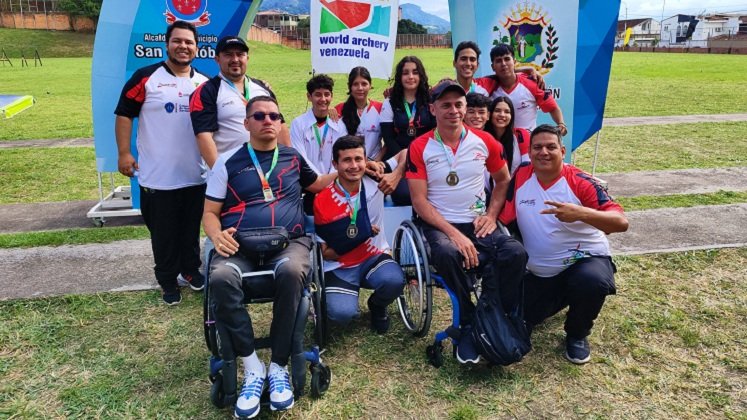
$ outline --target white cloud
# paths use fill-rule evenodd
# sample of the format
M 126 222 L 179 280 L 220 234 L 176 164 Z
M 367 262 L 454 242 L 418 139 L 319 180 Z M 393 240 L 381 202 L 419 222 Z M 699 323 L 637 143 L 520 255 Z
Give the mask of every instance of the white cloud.
M 652 17 L 658 20 L 662 17 L 662 5 L 664 18 L 677 14 L 698 14 L 704 11 L 711 13 L 716 12 L 742 12 L 747 14 L 747 0 L 659 0 L 655 1 L 647 0 L 622 0 L 620 14 L 620 19 L 625 19 L 626 7 L 628 19 Z M 448 0 L 401 0 L 401 4 L 411 3 L 420 6 L 424 11 L 449 20 Z

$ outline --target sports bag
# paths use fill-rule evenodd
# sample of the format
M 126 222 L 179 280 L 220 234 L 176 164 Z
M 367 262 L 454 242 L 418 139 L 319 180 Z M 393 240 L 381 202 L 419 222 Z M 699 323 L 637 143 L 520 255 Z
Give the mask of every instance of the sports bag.
M 506 366 L 519 361 L 531 350 L 530 336 L 525 325 L 520 308 L 511 314 L 507 314 L 503 308 L 500 298 L 483 293 L 478 300 L 474 317 L 473 326 L 471 333 L 473 341 L 479 354 L 492 364 Z
M 284 249 L 288 246 L 290 236 L 285 227 L 281 226 L 276 227 L 256 228 L 246 228 L 238 230 L 234 235 L 237 241 L 240 245 L 239 251 L 248 258 L 263 258 L 268 255 L 276 253 Z

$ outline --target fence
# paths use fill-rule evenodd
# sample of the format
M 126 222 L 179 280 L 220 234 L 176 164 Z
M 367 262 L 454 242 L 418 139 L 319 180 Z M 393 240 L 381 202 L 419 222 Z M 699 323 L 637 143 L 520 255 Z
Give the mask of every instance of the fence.
M 35 29 L 91 32 L 95 31 L 95 21 L 89 18 L 80 16 L 72 16 L 59 10 L 58 5 L 58 0 L 0 0 L 0 27 L 20 29 Z
M 684 53 L 707 54 L 747 54 L 747 45 L 744 46 L 736 47 L 725 46 L 721 47 L 717 46 L 709 47 L 634 47 L 615 47 L 615 51 L 638 52 L 674 53 Z

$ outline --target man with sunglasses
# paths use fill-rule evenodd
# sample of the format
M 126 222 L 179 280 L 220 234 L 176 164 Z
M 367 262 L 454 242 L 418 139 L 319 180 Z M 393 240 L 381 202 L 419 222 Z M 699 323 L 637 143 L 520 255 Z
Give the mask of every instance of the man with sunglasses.
M 507 225 L 515 224 L 521 234 L 528 256 L 527 273 L 524 278 L 525 319 L 529 329 L 568 306 L 564 328 L 566 333 L 566 357 L 571 363 L 582 364 L 590 361 L 590 348 L 587 338 L 607 296 L 615 293 L 614 273 L 615 267 L 611 260 L 607 234 L 627 231 L 628 223 L 621 206 L 614 202 L 597 180 L 574 166 L 564 163 L 565 151 L 558 128 L 548 125 L 540 125 L 531 133 L 529 154 L 532 165 L 520 167 L 509 185 L 506 202 L 500 217 L 501 222 Z
M 214 307 L 216 324 L 225 341 L 232 343 L 231 348 L 220 348 L 224 360 L 242 359 L 245 375 L 244 385 L 236 404 L 236 417 L 254 417 L 259 411 L 259 402 L 266 376 L 270 389 L 270 405 L 272 410 L 286 410 L 293 406 L 293 394 L 290 386 L 287 366 L 291 353 L 292 333 L 305 278 L 310 268 L 311 239 L 305 235 L 304 218 L 301 200 L 302 190 L 318 192 L 335 179 L 336 175 L 319 176 L 295 149 L 278 144 L 282 118 L 276 100 L 268 96 L 258 96 L 248 101 L 244 125 L 251 140 L 220 155 L 212 169 L 208 182 L 203 219 L 204 232 L 211 238 L 217 254 L 212 260 L 210 270 L 210 291 Z M 237 240 L 237 231 L 259 228 L 284 228 L 290 239 L 286 248 L 264 257 L 264 264 L 273 267 L 275 274 L 275 291 L 271 329 L 271 359 L 269 373 L 265 376 L 265 366 L 256 354 L 251 320 L 242 303 L 249 283 L 240 274 L 256 269 L 258 262 Z
M 195 290 L 202 290 L 204 281 L 199 269 L 201 263 L 199 255 L 199 228 L 205 189 L 204 168 L 197 146 L 193 140 L 191 122 L 187 114 L 189 94 L 207 78 L 190 66 L 197 53 L 197 30 L 193 24 L 177 20 L 166 29 L 166 44 L 167 60 L 135 71 L 124 87 L 116 109 L 115 133 L 119 154 L 118 165 L 120 173 L 129 177 L 137 176 L 140 188 L 141 213 L 150 233 L 155 264 L 154 273 L 163 293 L 162 298 L 167 305 L 175 305 L 181 302 L 180 284 Z M 134 118 L 138 118 L 137 139 L 137 161 L 131 152 L 131 138 Z
M 235 36 L 225 36 L 217 43 L 215 60 L 220 68 L 219 74 L 197 88 L 190 98 L 190 111 L 193 128 L 201 154 L 208 166 L 212 167 L 219 155 L 243 143 L 246 139 L 246 132 L 243 124 L 246 104 L 251 98 L 259 96 L 269 96 L 275 98 L 274 92 L 264 82 L 246 75 L 249 48 L 242 38 Z M 286 146 L 290 144 L 288 126 L 282 123 L 278 141 Z

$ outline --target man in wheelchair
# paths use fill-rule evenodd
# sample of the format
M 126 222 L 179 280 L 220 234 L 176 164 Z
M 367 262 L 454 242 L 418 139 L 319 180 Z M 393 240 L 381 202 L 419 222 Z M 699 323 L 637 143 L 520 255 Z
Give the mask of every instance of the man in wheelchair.
M 371 328 L 379 334 L 387 333 L 390 325 L 387 308 L 402 292 L 404 285 L 404 275 L 400 267 L 387 252 L 390 248 L 384 233 L 384 194 L 378 187 L 378 182 L 365 175 L 367 161 L 363 139 L 355 136 L 343 136 L 337 140 L 332 149 L 332 161 L 339 178 L 315 197 L 314 214 L 316 234 L 320 239 L 324 259 L 326 308 L 329 320 L 344 325 L 359 315 L 358 296 L 360 286 L 374 290 L 367 303 L 371 316 Z
M 529 154 L 532 164 L 520 167 L 510 185 L 506 204 L 499 219 L 506 225 L 516 223 L 528 252 L 528 271 L 524 279 L 525 295 L 525 320 L 529 329 L 568 306 L 564 328 L 566 333 L 566 358 L 573 363 L 582 364 L 590 361 L 590 348 L 587 338 L 607 296 L 615 293 L 614 268 L 606 234 L 627 231 L 628 223 L 621 206 L 614 201 L 596 179 L 572 165 L 564 163 L 565 151 L 558 128 L 548 125 L 540 125 L 531 133 Z
M 277 102 L 269 96 L 258 96 L 248 101 L 244 124 L 252 140 L 221 155 L 210 172 L 203 216 L 204 231 L 214 243 L 216 255 L 210 265 L 210 285 L 216 325 L 219 329 L 219 349 L 224 360 L 242 359 L 244 370 L 244 382 L 234 413 L 239 417 L 253 417 L 258 414 L 260 398 L 267 378 L 270 389 L 270 405 L 272 410 L 285 410 L 293 406 L 293 393 L 290 387 L 287 365 L 291 354 L 292 335 L 298 304 L 301 299 L 305 279 L 310 269 L 311 239 L 305 235 L 301 194 L 303 189 L 319 193 L 336 175 L 317 176 L 298 152 L 277 143 L 282 121 Z M 270 334 L 271 340 L 271 359 L 269 374 L 265 375 L 265 366 L 256 353 L 251 319 L 243 304 L 247 287 L 242 274 L 256 269 L 259 265 L 271 266 L 274 271 L 275 287 Z
M 409 149 L 407 160 L 407 177 L 414 209 L 422 223 L 423 233 L 430 247 L 430 260 L 458 298 L 460 310 L 460 338 L 456 356 L 461 363 L 477 363 L 480 358 L 470 337 L 471 325 L 475 308 L 471 298 L 471 276 L 465 271 L 480 267 L 482 274 L 482 293 L 499 294 L 505 311 L 510 312 L 519 304 L 521 279 L 526 263 L 526 254 L 520 243 L 497 230 L 497 217 L 505 201 L 505 193 L 510 179 L 500 143 L 485 132 L 466 127 L 462 123 L 466 110 L 465 92 L 459 84 L 446 79 L 432 89 L 430 109 L 437 121 L 436 129 L 414 140 Z M 487 169 L 495 181 L 495 187 L 489 203 L 485 204 L 484 173 Z

